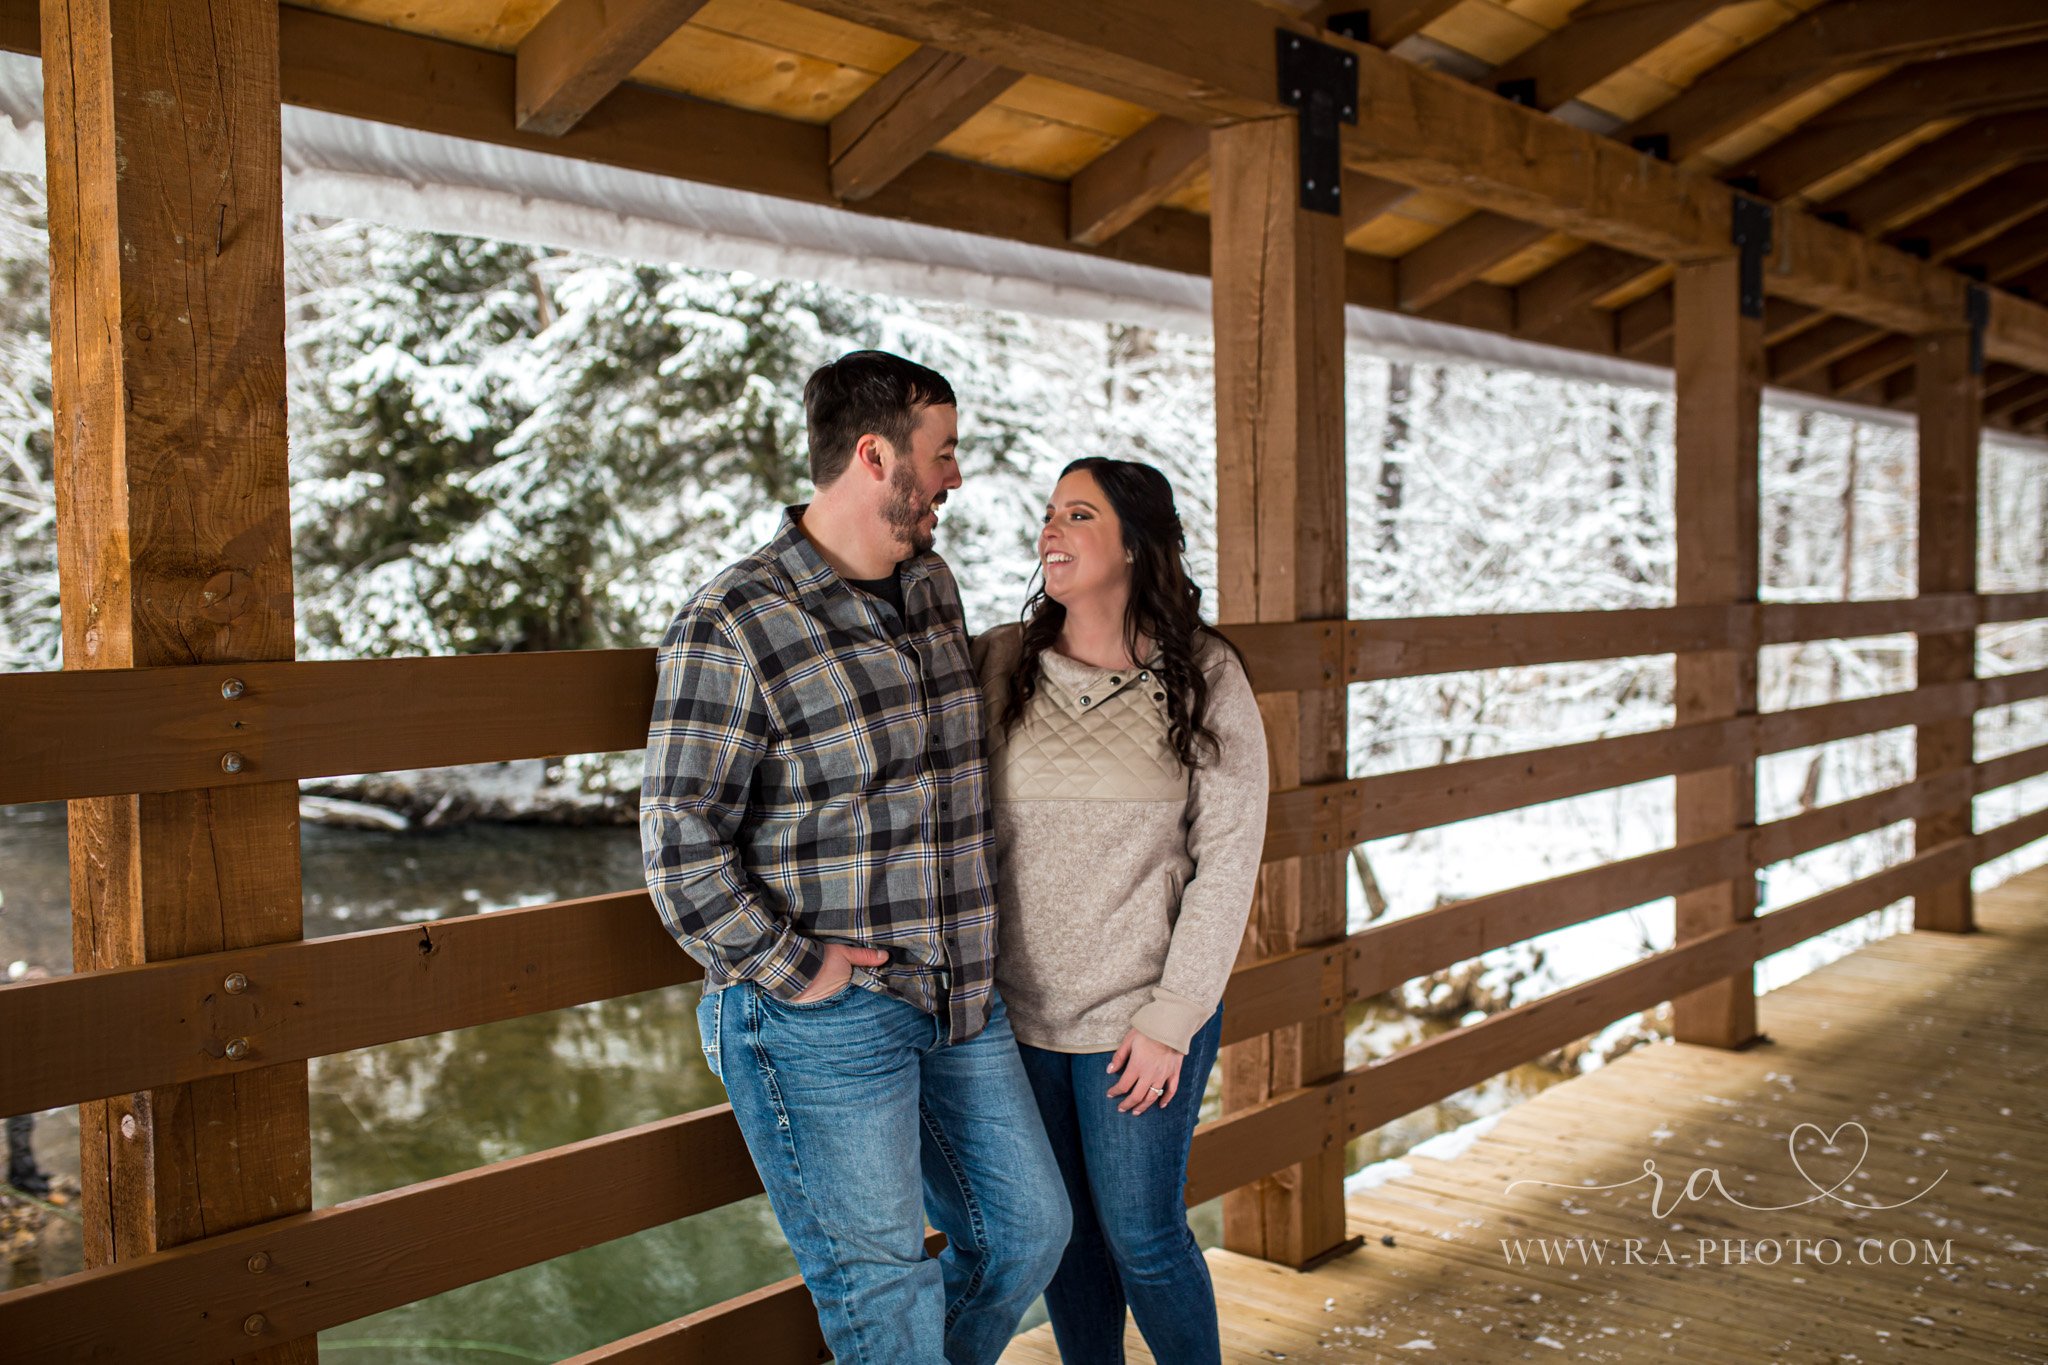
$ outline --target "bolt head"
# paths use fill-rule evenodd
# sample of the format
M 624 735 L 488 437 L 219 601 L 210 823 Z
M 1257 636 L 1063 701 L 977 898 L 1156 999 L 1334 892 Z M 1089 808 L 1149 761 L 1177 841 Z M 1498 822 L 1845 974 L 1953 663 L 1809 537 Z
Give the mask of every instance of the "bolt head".
M 236 972 L 228 975 L 225 979 L 223 985 L 225 991 L 230 994 L 242 994 L 248 987 L 249 983 L 247 977 L 242 973 Z
M 122 1115 L 120 1123 L 120 1130 L 124 1139 L 132 1140 L 136 1138 L 139 1127 L 133 1114 Z
M 245 1334 L 252 1336 L 262 1335 L 268 1328 L 267 1320 L 263 1314 L 257 1313 L 246 1318 L 242 1326 Z
M 244 765 L 244 758 L 239 752 L 229 751 L 223 755 L 220 764 L 223 771 L 231 774 L 240 772 Z
M 270 1267 L 271 1259 L 267 1252 L 259 1251 L 250 1256 L 247 1263 L 248 1270 L 252 1273 L 262 1273 Z
M 233 700 L 243 696 L 245 689 L 245 685 L 240 679 L 230 678 L 221 684 L 221 694 L 224 699 Z
M 243 1060 L 250 1054 L 251 1048 L 246 1038 L 238 1037 L 228 1041 L 225 1048 L 226 1056 L 232 1060 Z

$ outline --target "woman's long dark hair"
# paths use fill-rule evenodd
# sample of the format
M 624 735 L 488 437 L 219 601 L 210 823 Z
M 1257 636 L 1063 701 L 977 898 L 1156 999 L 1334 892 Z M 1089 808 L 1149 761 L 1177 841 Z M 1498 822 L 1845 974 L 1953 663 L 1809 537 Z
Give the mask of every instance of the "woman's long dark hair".
M 1085 456 L 1070 463 L 1061 473 L 1087 472 L 1098 482 L 1120 522 L 1123 545 L 1131 555 L 1131 589 L 1124 621 L 1125 646 L 1136 660 L 1141 639 L 1150 639 L 1158 657 L 1151 666 L 1164 686 L 1169 724 L 1168 741 L 1183 764 L 1191 769 L 1216 755 L 1218 742 L 1205 723 L 1209 687 L 1195 656 L 1205 636 L 1220 641 L 1243 663 L 1237 649 L 1200 619 L 1201 589 L 1192 581 L 1184 561 L 1186 541 L 1168 481 L 1155 467 L 1138 462 Z M 1040 656 L 1058 640 L 1066 618 L 1066 608 L 1046 594 L 1041 580 L 1024 603 L 1021 654 L 1011 673 L 1001 721 L 1006 730 L 1018 724 L 1040 684 Z

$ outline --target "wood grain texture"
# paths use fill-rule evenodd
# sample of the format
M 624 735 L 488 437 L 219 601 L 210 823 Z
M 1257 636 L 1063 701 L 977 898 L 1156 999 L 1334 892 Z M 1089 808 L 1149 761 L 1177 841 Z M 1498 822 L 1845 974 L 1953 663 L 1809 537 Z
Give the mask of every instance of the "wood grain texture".
M 870 197 L 1021 79 L 1019 73 L 994 64 L 927 46 L 919 48 L 831 121 L 829 136 L 832 189 L 837 198 L 852 201 Z
M 1291 116 L 1217 128 L 1210 134 L 1212 269 L 1217 381 L 1219 614 L 1264 622 L 1344 618 L 1346 578 L 1343 409 L 1342 222 L 1300 209 L 1297 170 L 1298 132 Z M 1225 1206 L 1225 1240 L 1237 1249 L 1298 1266 L 1342 1243 L 1342 1148 L 1321 1150 L 1300 1167 L 1230 1196 Z M 1344 936 L 1344 849 L 1324 828 L 1311 855 L 1267 864 L 1261 873 L 1245 952 L 1261 957 L 1321 946 Z M 1258 1106 L 1272 1096 L 1336 1074 L 1342 1067 L 1342 1002 L 1314 1020 L 1232 1047 L 1223 1061 L 1226 1112 Z M 1332 782 L 1346 775 L 1344 692 L 1326 688 L 1264 698 L 1272 778 L 1281 788 Z
M 1679 267 L 1674 280 L 1676 355 L 1676 595 L 1679 603 L 1753 603 L 1759 589 L 1758 438 L 1764 362 L 1763 320 L 1740 315 L 1738 262 L 1727 260 Z M 1752 647 L 1679 654 L 1676 659 L 1674 720 L 1679 727 L 1753 718 L 1757 705 L 1757 655 Z M 1683 844 L 1746 829 L 1755 823 L 1755 770 L 1752 750 L 1719 767 L 1682 774 L 1675 779 L 1676 839 Z M 1741 1046 L 1755 1035 L 1753 974 L 1745 970 L 1673 1001 L 1675 1038 L 1727 1048 Z M 1706 941 L 1751 922 L 1756 904 L 1755 880 L 1746 870 L 1713 887 L 1686 893 L 1676 899 L 1676 942 Z
M 1697 1252 L 1699 1238 L 1841 1244 L 1851 1256 L 1859 1236 L 1911 1236 L 1920 1221 L 1954 1234 L 1950 1259 L 1981 1264 L 1987 1277 L 2018 1284 L 2036 1266 L 2031 1253 L 2008 1246 L 2041 1242 L 2039 1218 L 1985 1222 L 1982 1187 L 2039 1179 L 2043 1159 L 2023 1141 L 2040 1119 L 2030 1082 L 2031 1042 L 2046 1023 L 2033 967 L 2048 944 L 2048 873 L 2034 872 L 2001 886 L 1991 933 L 1974 937 L 1907 935 L 1872 944 L 1764 997 L 1761 1020 L 1775 1045 L 1746 1053 L 1668 1044 L 1640 1047 L 1505 1112 L 1488 1132 L 1450 1161 L 1421 1160 L 1347 1199 L 1351 1227 L 1369 1239 L 1364 1250 L 1303 1276 L 1220 1250 L 1207 1255 L 1221 1309 L 1223 1360 L 1239 1365 L 1280 1356 L 1352 1362 L 1403 1359 L 1403 1343 L 1426 1338 L 1439 1359 L 1480 1362 L 1537 1350 L 1536 1338 L 1626 1361 L 1664 1357 L 1736 1365 L 1776 1356 L 1826 1361 L 1852 1354 L 1898 1362 L 1944 1354 L 2008 1359 L 2036 1353 L 2037 1315 L 2006 1291 L 1957 1283 L 1939 1312 L 1923 1313 L 1912 1290 L 1931 1274 L 1927 1264 L 1872 1264 L 1832 1279 L 1729 1255 L 1656 1266 L 1617 1254 L 1627 1238 L 1655 1253 L 1661 1234 L 1681 1257 Z M 1856 1096 L 1892 1094 L 1886 1119 L 1870 1119 L 1867 1161 L 1877 1203 L 1913 1198 L 1892 1220 L 1819 1199 L 1772 1214 L 1752 1214 L 1706 1191 L 1663 1225 L 1645 1210 L 1644 1161 L 1653 1158 L 1671 1197 L 1695 1170 L 1783 1182 L 1783 1200 L 1734 1194 L 1749 1205 L 1792 1201 L 1807 1189 L 1788 1162 L 1787 1135 L 1800 1123 L 1833 1132 Z M 1046 1327 L 1013 1342 L 1004 1365 L 1056 1365 L 1059 1355 Z M 1543 1262 L 1528 1240 L 1601 1245 L 1604 1259 Z M 1132 1362 L 1154 1361 L 1134 1327 L 1125 1340 Z M 1522 1239 L 1526 1263 L 1503 1254 L 1502 1239 Z M 1955 1118 L 1958 1105 L 1987 1116 L 1974 1127 Z M 1944 1130 L 1939 1149 L 1919 1135 Z
M 703 7 L 706 0 L 557 0 L 519 43 L 514 120 L 521 131 L 550 136 L 566 133 Z
M 285 410 L 284 308 L 277 11 L 267 0 L 51 0 L 42 7 L 51 257 L 53 398 L 64 663 L 72 671 L 292 658 L 294 633 Z M 297 789 L 274 783 L 73 802 L 69 821 L 74 963 L 84 972 L 300 937 Z M 305 1210 L 311 1198 L 305 1067 L 297 1063 L 82 1105 L 80 1133 L 85 1259 L 101 1267 Z M 313 1342 L 278 1335 L 235 1343 L 264 1361 L 312 1360 Z
M 1209 129 L 1162 116 L 1106 152 L 1074 176 L 1070 184 L 1070 237 L 1078 244 L 1097 245 L 1116 235 L 1206 172 L 1209 164 Z
M 1981 376 L 1970 373 L 1970 335 L 1960 330 L 1917 337 L 1915 355 L 1918 403 L 1919 545 L 1919 589 L 1924 593 L 1973 593 L 1976 586 L 1978 563 L 1978 480 L 1981 428 Z M 1951 630 L 1918 633 L 1915 676 L 1921 687 L 1966 684 L 1975 677 L 1976 635 L 1974 619 Z M 1926 776 L 1971 765 L 1974 721 L 1959 717 L 1921 725 L 1916 734 L 1916 773 Z M 1968 867 L 1957 876 L 1915 897 L 1915 928 L 1969 933 L 1974 918 Z M 1915 850 L 1921 853 L 1971 834 L 1973 808 L 1966 798 L 1947 811 L 1915 822 Z
M 1640 135 L 1659 134 L 1669 137 L 1671 159 L 1684 163 L 1715 141 L 1846 70 L 1905 61 L 1933 52 L 1952 54 L 2009 45 L 2048 33 L 2048 18 L 2032 0 L 1980 0 L 1965 11 L 1927 5 L 1921 0 L 1862 0 L 1852 5 L 1823 5 L 1718 65 L 1676 98 L 1618 133 L 1624 141 Z

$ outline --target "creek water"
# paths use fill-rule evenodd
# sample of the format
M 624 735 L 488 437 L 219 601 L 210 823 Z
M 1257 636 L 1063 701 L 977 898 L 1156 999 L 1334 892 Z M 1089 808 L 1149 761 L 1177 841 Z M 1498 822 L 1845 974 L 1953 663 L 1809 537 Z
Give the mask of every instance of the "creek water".
M 315 1059 L 309 1070 L 315 1206 L 326 1206 L 720 1103 L 724 1092 L 702 1061 L 695 1024 L 696 985 L 688 985 Z M 794 1274 L 794 1263 L 762 1196 L 444 1293 L 322 1333 L 323 1357 L 411 1365 L 557 1360 Z M 642 884 L 637 832 L 632 828 L 481 824 L 405 834 L 340 829 L 302 824 L 304 933 L 319 937 L 615 891 Z M 0 808 L 0 967 L 19 962 L 59 975 L 71 968 L 65 813 L 62 804 Z M 1405 1151 L 1417 1141 L 1518 1101 L 1555 1077 L 1523 1066 L 1356 1140 L 1348 1156 L 1351 1168 Z M 15 1230 L 0 1271 L 0 1291 L 82 1269 L 76 1202 L 41 1208 L 7 1195 Z M 1428 1036 L 1445 1026 L 1408 1018 L 1377 1002 L 1353 1007 L 1348 1023 L 1353 1055 Z M 76 1110 L 60 1109 L 38 1116 L 33 1148 L 45 1170 L 75 1183 L 78 1164 Z M 1191 1211 L 1191 1224 L 1204 1247 L 1221 1240 L 1221 1205 L 1214 1202 Z M 1204 1117 L 1217 1110 L 1213 1080 Z

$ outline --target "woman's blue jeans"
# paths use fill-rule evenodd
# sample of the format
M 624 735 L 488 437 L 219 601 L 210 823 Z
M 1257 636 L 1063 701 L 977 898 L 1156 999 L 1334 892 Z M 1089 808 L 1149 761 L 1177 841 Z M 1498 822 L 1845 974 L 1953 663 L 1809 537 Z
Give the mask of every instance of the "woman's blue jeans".
M 947 1043 L 942 1021 L 897 998 L 852 985 L 823 1001 L 792 1006 L 745 982 L 704 996 L 697 1018 L 707 1060 L 725 1084 L 739 1126 L 816 1306 L 827 1345 L 843 1365 L 993 1365 L 1057 1265 L 1070 1228 L 1067 1203 L 999 996 L 985 1029 L 961 1043 Z M 939 1259 L 925 1254 L 925 1217 L 949 1238 Z
M 1075 1054 L 1018 1046 L 1072 1207 L 1072 1237 L 1044 1298 L 1064 1365 L 1122 1365 L 1127 1305 L 1155 1359 L 1175 1365 L 1208 1365 L 1221 1359 L 1216 1305 L 1208 1268 L 1187 1223 L 1184 1197 L 1190 1146 L 1203 1094 L 1220 1045 L 1221 1009 L 1192 1038 L 1172 1106 L 1135 1114 L 1118 1112 L 1122 1098 L 1107 1097 L 1119 1078 L 1106 1070 L 1113 1052 Z

